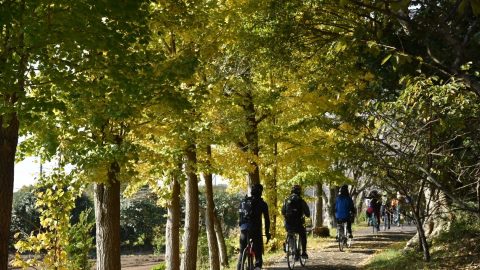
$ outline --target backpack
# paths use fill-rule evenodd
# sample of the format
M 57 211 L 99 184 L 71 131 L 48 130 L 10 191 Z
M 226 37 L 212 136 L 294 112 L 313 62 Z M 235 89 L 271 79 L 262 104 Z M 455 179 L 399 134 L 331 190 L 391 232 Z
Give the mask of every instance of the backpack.
M 248 223 L 252 220 L 253 216 L 253 197 L 251 197 L 245 196 L 242 200 L 240 204 L 239 211 L 239 219 L 240 217 L 239 223 L 240 225 Z
M 285 216 L 286 220 L 288 223 L 297 221 L 301 218 L 303 213 L 302 208 L 302 204 L 300 196 L 296 194 L 293 194 L 287 198 L 284 203 L 285 211 Z

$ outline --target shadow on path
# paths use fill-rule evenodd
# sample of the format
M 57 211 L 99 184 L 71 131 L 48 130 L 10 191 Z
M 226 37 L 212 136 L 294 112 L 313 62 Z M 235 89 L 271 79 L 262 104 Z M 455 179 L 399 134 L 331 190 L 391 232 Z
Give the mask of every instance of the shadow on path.
M 330 269 L 348 270 L 351 269 L 359 269 L 377 252 L 386 249 L 393 243 L 410 239 L 416 232 L 416 228 L 412 226 L 407 226 L 403 227 L 394 227 L 388 230 L 372 234 L 371 228 L 361 228 L 354 232 L 354 236 L 352 247 L 347 249 L 343 252 L 339 251 L 337 243 L 334 238 L 330 238 L 330 241 L 320 248 L 314 249 L 308 248 L 309 258 L 305 267 L 301 267 L 299 263 L 295 265 L 295 269 L 317 270 Z M 265 269 L 288 270 L 285 258 L 279 258 L 271 265 L 263 267 Z

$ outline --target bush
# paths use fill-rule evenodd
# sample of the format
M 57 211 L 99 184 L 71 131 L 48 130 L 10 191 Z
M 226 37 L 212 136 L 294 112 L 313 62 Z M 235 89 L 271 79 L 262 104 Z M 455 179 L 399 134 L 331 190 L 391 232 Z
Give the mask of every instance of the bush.
M 69 242 L 66 248 L 71 269 L 86 270 L 91 269 L 93 263 L 89 261 L 89 255 L 90 251 L 94 248 L 94 238 L 91 233 L 95 224 L 92 220 L 91 209 L 87 209 L 79 214 L 78 222 L 69 228 Z
M 121 221 L 121 240 L 123 245 L 129 247 L 136 247 L 141 246 L 151 248 L 153 243 L 155 233 L 154 232 L 154 228 L 166 223 L 165 215 L 166 213 L 165 209 L 157 206 L 153 198 L 136 198 L 134 199 L 128 199 L 122 200 L 120 217 Z
M 161 263 L 153 267 L 152 270 L 164 270 L 166 269 L 166 265 L 163 261 L 163 263 Z
M 163 254 L 165 252 L 166 244 L 165 234 L 165 230 L 164 226 L 156 226 L 153 230 L 153 237 L 152 244 L 154 252 L 157 255 Z
M 40 214 L 35 205 L 36 199 L 34 192 L 34 186 L 26 186 L 14 193 L 13 198 L 12 212 L 11 225 L 10 229 L 11 235 L 17 234 L 19 239 L 23 239 L 29 236 L 33 231 L 37 231 L 41 227 L 40 222 Z M 13 236 L 10 239 L 10 247 L 13 247 Z

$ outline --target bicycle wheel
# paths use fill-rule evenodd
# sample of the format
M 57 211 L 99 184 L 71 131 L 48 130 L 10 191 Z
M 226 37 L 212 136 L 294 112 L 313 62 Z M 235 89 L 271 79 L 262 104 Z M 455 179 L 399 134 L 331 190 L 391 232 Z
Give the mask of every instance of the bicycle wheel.
M 287 264 L 289 269 L 292 270 L 294 269 L 295 263 L 296 250 L 295 245 L 295 240 L 293 236 L 292 235 L 288 235 L 287 238 L 287 245 L 286 249 L 287 253 Z
M 297 245 L 297 249 L 298 253 L 300 256 L 299 260 L 302 267 L 304 267 L 306 263 L 307 258 L 302 256 L 303 252 L 302 246 L 301 243 L 300 237 L 298 237 Z
M 252 270 L 254 269 L 253 258 L 250 254 L 248 248 L 249 247 L 245 248 L 242 254 L 242 259 L 241 270 Z
M 347 238 L 347 247 L 350 248 L 351 248 L 353 242 L 352 238 Z

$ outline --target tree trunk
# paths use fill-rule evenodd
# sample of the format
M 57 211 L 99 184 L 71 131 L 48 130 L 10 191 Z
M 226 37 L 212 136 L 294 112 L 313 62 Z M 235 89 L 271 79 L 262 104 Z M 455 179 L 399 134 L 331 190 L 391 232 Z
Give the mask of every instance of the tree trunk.
M 414 237 L 407 242 L 406 248 L 412 248 L 417 242 L 422 249 L 423 253 L 423 259 L 426 261 L 430 261 L 430 256 L 429 247 L 426 236 L 424 228 L 424 223 L 425 219 L 423 218 L 426 207 L 423 202 L 423 197 L 425 197 L 428 201 L 430 197 L 430 190 L 427 188 L 425 188 L 426 180 L 422 180 L 420 190 L 417 196 L 418 196 L 416 202 L 410 201 L 410 206 L 412 210 L 416 223 L 417 233 Z
M 16 111 L 16 105 L 19 96 L 21 96 L 25 93 L 26 69 L 28 61 L 28 54 L 25 50 L 24 38 L 24 31 L 20 31 L 18 37 L 9 34 L 13 27 L 10 21 L 6 25 L 8 29 L 3 38 L 15 40 L 19 40 L 15 50 L 11 50 L 5 47 L 8 42 L 5 42 L 2 53 L 6 50 L 9 55 L 12 52 L 17 53 L 21 52 L 18 66 L 12 67 L 7 67 L 16 70 L 15 77 L 11 77 L 13 86 L 13 89 L 1 89 L 2 93 L 1 97 L 2 107 L 6 109 L 0 117 L 0 270 L 7 270 L 8 266 L 8 246 L 10 235 L 14 179 L 15 159 L 19 135 L 19 119 Z M 21 1 L 19 15 L 23 14 L 25 10 L 26 5 L 25 1 Z M 24 28 L 21 18 L 17 18 L 21 20 L 16 20 L 15 24 L 20 23 L 19 29 Z M 9 108 L 13 111 L 9 113 Z M 5 87 L 4 83 L 1 87 Z
M 479 219 L 480 217 L 480 179 L 478 179 L 477 182 L 477 186 L 476 190 L 477 196 L 477 214 Z
M 116 270 L 121 269 L 120 254 L 120 183 L 117 178 L 117 176 L 120 170 L 118 163 L 114 162 L 110 166 L 108 173 L 108 183 L 95 183 L 94 192 L 96 226 L 96 241 L 97 255 L 96 270 Z
M 259 149 L 258 126 L 258 122 L 256 118 L 256 112 L 253 98 L 250 87 L 245 96 L 244 101 L 243 107 L 245 114 L 245 119 L 247 127 L 245 132 L 245 136 L 247 143 L 243 150 L 248 152 L 251 156 L 249 158 L 249 162 L 253 170 L 248 172 L 249 185 L 260 184 L 260 171 L 259 166 L 257 161 L 259 157 Z
M 336 227 L 335 212 L 335 199 L 338 192 L 338 189 L 334 187 L 330 187 L 329 189 L 328 206 L 328 212 L 327 210 L 329 221 L 329 226 L 330 228 L 334 228 Z
M 324 221 L 323 220 L 323 195 L 322 182 L 317 182 L 315 186 L 315 192 L 316 196 L 315 205 L 315 215 L 314 228 L 318 228 L 323 226 Z
M 196 270 L 199 224 L 199 209 L 198 186 L 198 179 L 196 173 L 197 158 L 196 155 L 196 145 L 190 144 L 185 151 L 186 157 L 186 169 L 187 182 L 185 192 L 186 203 L 185 212 L 185 229 L 183 242 L 183 246 L 185 251 L 183 255 L 181 269 L 184 270 Z
M 223 234 L 223 230 L 221 224 L 221 223 L 216 213 L 214 215 L 214 221 L 216 237 L 218 242 L 218 246 L 220 250 L 220 257 L 221 265 L 225 267 L 228 267 L 229 263 L 227 254 L 227 249 L 224 236 Z
M 206 191 L 206 213 L 205 217 L 207 234 L 208 245 L 209 249 L 210 270 L 220 270 L 219 252 L 218 245 L 215 232 L 214 212 L 215 206 L 213 196 L 212 175 L 213 174 L 209 173 L 204 174 Z M 207 156 L 211 159 L 211 147 L 209 144 L 207 147 Z M 207 163 L 210 165 L 210 162 Z
M 168 215 L 166 227 L 166 247 L 165 258 L 167 270 L 180 270 L 180 223 L 181 217 L 180 194 L 180 184 L 178 180 L 178 175 L 174 175 L 171 182 L 170 186 L 172 194 L 172 199 L 168 205 Z
M 9 232 L 11 220 L 12 206 L 14 179 L 15 158 L 18 141 L 19 123 L 17 116 L 14 112 L 10 117 L 5 116 L 0 116 L 0 196 L 0 270 L 6 270 L 8 266 L 8 252 Z
M 363 198 L 364 198 L 365 191 L 363 189 L 357 196 L 357 198 L 355 198 L 354 203 L 356 203 L 356 218 L 355 218 L 358 222 L 358 219 L 364 211 L 365 209 L 366 211 L 365 206 L 366 206 Z
M 430 261 L 430 257 L 429 246 L 426 237 L 421 218 L 418 211 L 414 211 L 414 217 L 416 221 L 417 233 L 418 239 L 422 248 L 424 261 Z
M 271 190 L 269 191 L 271 194 L 271 198 L 270 205 L 274 207 L 272 207 L 268 208 L 273 210 L 271 221 L 270 230 L 273 239 L 276 237 L 277 218 L 278 214 L 278 208 L 276 207 L 278 204 L 277 182 L 278 172 L 278 166 L 277 162 L 278 152 L 278 143 L 275 142 L 274 147 L 274 162 L 273 175 L 272 182 L 270 186 Z

